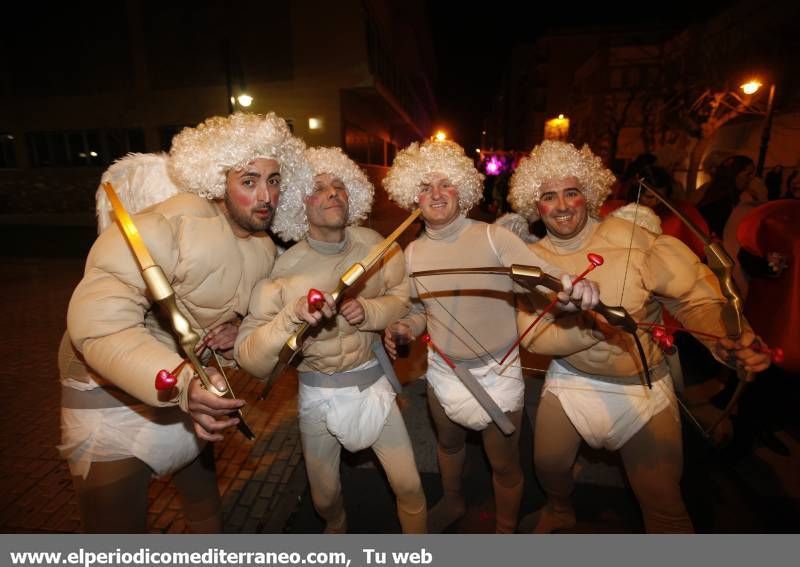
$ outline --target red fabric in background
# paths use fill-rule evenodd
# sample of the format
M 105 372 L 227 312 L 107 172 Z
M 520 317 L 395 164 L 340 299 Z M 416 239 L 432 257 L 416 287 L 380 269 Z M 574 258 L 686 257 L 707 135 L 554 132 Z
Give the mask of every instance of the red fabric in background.
M 758 277 L 751 278 L 748 296 L 745 302 L 745 315 L 755 330 L 770 347 L 784 348 L 785 360 L 780 366 L 790 372 L 800 372 L 800 211 L 800 200 L 784 199 L 770 202 L 756 208 L 743 218 L 738 228 L 737 237 L 743 248 L 752 254 L 764 258 L 771 252 L 783 254 L 788 265 L 778 278 Z
M 674 213 L 668 211 L 663 215 L 659 214 L 662 221 L 662 230 L 664 234 L 667 234 L 679 239 L 685 244 L 701 259 L 705 259 L 705 246 L 702 240 L 681 221 Z M 699 228 L 701 232 L 707 236 L 711 233 L 705 220 L 694 206 L 688 202 L 675 202 L 676 207 L 682 213 Z

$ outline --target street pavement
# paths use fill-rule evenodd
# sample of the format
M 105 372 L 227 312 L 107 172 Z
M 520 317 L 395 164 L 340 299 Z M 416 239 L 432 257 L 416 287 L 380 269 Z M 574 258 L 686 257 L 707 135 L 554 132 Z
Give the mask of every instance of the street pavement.
M 5 321 L 6 337 L 0 344 L 0 355 L 4 363 L 0 369 L 4 387 L 0 393 L 3 411 L 0 415 L 0 528 L 5 532 L 71 533 L 79 531 L 78 511 L 68 468 L 56 449 L 59 439 L 59 387 L 56 354 L 65 325 L 66 309 L 72 290 L 81 277 L 83 261 L 78 259 L 0 259 L 0 295 Z M 237 432 L 228 433 L 225 440 L 215 446 L 219 487 L 223 502 L 225 531 L 234 533 L 279 532 L 305 486 L 297 424 L 296 375 L 289 373 L 280 379 L 266 400 L 256 403 L 261 384 L 239 370 L 230 375 L 234 391 L 249 402 L 247 418 L 258 437 L 252 443 Z M 165 478 L 152 483 L 149 493 L 148 525 L 154 533 L 182 533 L 185 527 L 175 489 Z

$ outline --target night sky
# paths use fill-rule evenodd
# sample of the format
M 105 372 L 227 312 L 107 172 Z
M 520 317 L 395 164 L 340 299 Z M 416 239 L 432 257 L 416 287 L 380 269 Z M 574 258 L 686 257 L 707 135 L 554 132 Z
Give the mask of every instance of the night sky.
M 464 147 L 478 147 L 482 120 L 489 112 L 492 97 L 497 94 L 506 63 L 514 46 L 532 42 L 550 28 L 581 28 L 605 26 L 661 24 L 665 27 L 678 27 L 708 18 L 734 3 L 730 0 L 647 2 L 616 1 L 591 4 L 551 2 L 485 2 L 485 9 L 465 8 L 466 3 L 428 0 L 430 24 L 438 66 L 436 91 L 439 108 L 438 124 L 446 128 L 452 137 Z

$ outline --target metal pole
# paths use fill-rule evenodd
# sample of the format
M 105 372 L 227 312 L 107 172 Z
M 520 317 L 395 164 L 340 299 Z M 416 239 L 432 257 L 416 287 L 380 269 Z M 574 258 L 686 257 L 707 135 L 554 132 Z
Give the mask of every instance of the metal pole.
M 775 91 L 775 83 L 771 84 L 767 106 L 766 115 L 762 135 L 761 142 L 755 175 L 762 178 L 764 168 L 766 155 L 770 137 L 773 112 L 773 107 Z

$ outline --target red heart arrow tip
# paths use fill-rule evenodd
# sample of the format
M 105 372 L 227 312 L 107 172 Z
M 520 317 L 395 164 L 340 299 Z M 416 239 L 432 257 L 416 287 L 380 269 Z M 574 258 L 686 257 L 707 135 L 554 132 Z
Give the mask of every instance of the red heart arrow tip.
M 595 266 L 595 267 L 603 265 L 604 261 L 603 257 L 601 255 L 593 253 L 588 253 L 587 257 L 591 264 Z
M 312 288 L 308 292 L 307 299 L 310 310 L 315 311 L 321 309 L 325 302 L 324 294 L 320 291 L 316 289 Z
M 155 380 L 155 388 L 160 391 L 169 390 L 175 386 L 177 382 L 176 376 L 167 370 L 163 369 L 157 373 Z

